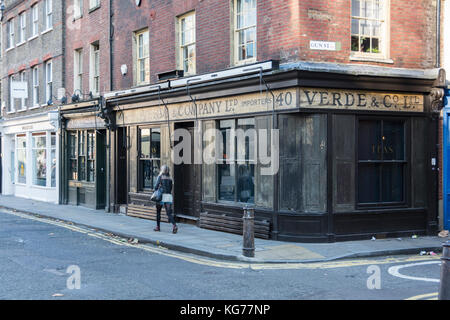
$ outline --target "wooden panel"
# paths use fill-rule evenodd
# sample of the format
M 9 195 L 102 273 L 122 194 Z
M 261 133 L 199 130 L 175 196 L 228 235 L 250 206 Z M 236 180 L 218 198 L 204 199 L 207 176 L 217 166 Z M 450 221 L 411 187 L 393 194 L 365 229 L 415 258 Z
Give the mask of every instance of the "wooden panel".
M 427 169 L 427 152 L 426 145 L 427 139 L 423 138 L 427 136 L 427 126 L 426 119 L 422 118 L 412 118 L 412 127 L 411 168 L 412 199 L 413 207 L 425 207 L 427 204 L 427 196 L 428 192 L 427 187 L 427 179 L 426 175 Z
M 199 227 L 212 230 L 222 231 L 230 233 L 239 234 L 243 235 L 243 219 L 238 217 L 228 216 L 224 214 L 221 215 L 217 214 L 211 214 L 203 211 L 200 215 Z M 268 239 L 270 235 L 270 223 L 265 220 L 260 220 L 255 218 L 254 230 L 255 232 L 255 237 L 259 238 Z
M 262 165 L 260 161 L 257 161 L 255 172 L 255 205 L 259 207 L 266 208 L 273 208 L 274 179 L 274 175 L 265 175 L 261 174 L 261 171 L 265 166 Z M 266 156 L 270 156 L 272 151 L 270 147 L 271 141 L 271 135 L 270 131 L 272 128 L 272 117 L 266 116 L 261 117 L 255 117 L 255 127 L 260 136 L 263 133 L 259 130 L 266 130 L 267 134 L 267 140 L 268 148 Z M 258 153 L 260 148 L 258 145 Z
M 355 115 L 333 115 L 333 169 L 333 212 L 341 212 L 350 211 L 355 209 L 355 147 Z

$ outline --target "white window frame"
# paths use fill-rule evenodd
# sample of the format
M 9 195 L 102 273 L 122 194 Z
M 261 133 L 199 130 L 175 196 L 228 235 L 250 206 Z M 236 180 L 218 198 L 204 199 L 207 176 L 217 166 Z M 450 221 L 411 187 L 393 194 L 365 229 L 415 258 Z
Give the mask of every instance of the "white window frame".
M 150 51 L 149 42 L 149 29 L 145 29 L 135 33 L 136 46 L 135 59 L 135 66 L 136 74 L 135 81 L 136 85 L 146 84 L 150 83 L 150 62 L 149 49 Z M 141 78 L 142 72 L 144 72 L 144 79 Z M 144 65 L 144 69 L 142 69 L 142 62 Z M 147 65 L 148 73 L 145 69 Z M 140 41 L 142 38 L 142 46 Z
M 94 9 L 100 6 L 100 0 L 89 0 L 89 7 L 90 11 L 92 9 Z
M 39 68 L 38 66 L 34 66 L 36 67 L 32 68 L 32 85 L 33 89 L 32 96 L 32 107 L 38 107 L 40 106 L 39 101 Z
M 99 96 L 100 92 L 100 47 L 99 43 L 93 43 L 95 44 L 91 44 L 90 55 L 90 92 L 95 96 Z
M 83 0 L 73 0 L 73 8 L 74 6 L 73 15 L 74 19 L 77 19 L 82 17 L 83 15 Z
M 78 89 L 81 93 L 83 90 L 83 49 L 76 49 L 74 52 L 74 91 L 75 93 Z
M 14 75 L 10 75 L 8 78 L 9 92 L 9 105 L 7 113 L 11 113 L 15 112 L 15 108 L 14 99 L 12 93 L 12 83 L 14 80 Z
M 376 0 L 360 0 L 360 13 L 357 17 L 353 15 L 353 0 L 351 2 L 351 22 L 353 25 L 353 20 L 358 20 L 359 26 L 358 34 L 354 34 L 352 26 L 350 31 L 351 37 L 358 36 L 360 40 L 362 36 L 361 29 L 361 21 L 372 21 L 379 22 L 381 26 L 380 25 L 379 48 L 379 52 L 361 52 L 361 40 L 358 41 L 358 51 L 354 51 L 350 47 L 350 60 L 385 60 L 389 59 L 389 40 L 389 14 L 390 0 L 378 0 L 382 3 L 383 7 L 380 13 L 379 19 L 362 17 L 361 12 L 362 8 L 361 1 L 372 2 Z M 372 38 L 372 34 L 368 37 Z
M 253 24 L 246 25 L 238 29 L 238 2 L 243 0 L 233 0 L 233 8 L 234 12 L 233 17 L 234 20 L 233 25 L 233 50 L 234 64 L 237 65 L 252 63 L 257 62 L 257 42 L 258 44 L 257 37 L 257 0 L 254 0 L 255 4 L 254 12 L 255 16 L 255 20 Z M 241 46 L 239 42 L 239 32 L 254 28 L 254 38 L 255 36 L 254 45 L 254 53 L 253 51 L 254 56 L 250 58 L 239 59 L 239 52 Z
M 31 12 L 32 30 L 32 37 L 37 36 L 39 33 L 39 4 L 37 3 L 31 7 Z
M 19 14 L 19 44 L 25 43 L 26 41 L 26 31 L 27 23 L 26 14 L 27 13 L 23 12 Z
M 26 71 L 21 71 L 19 75 L 21 83 L 22 82 L 27 82 L 26 77 Z M 27 104 L 26 98 L 21 98 L 21 107 L 20 111 L 26 110 L 27 106 L 26 104 Z
M 45 0 L 45 21 L 46 29 L 47 31 L 52 29 L 53 27 L 53 4 L 52 0 Z
M 184 75 L 192 75 L 196 74 L 196 18 L 195 11 L 193 11 L 178 17 L 179 33 L 179 41 L 178 39 L 179 46 L 178 51 L 179 49 L 179 68 L 184 71 Z M 193 46 L 194 53 L 194 57 L 191 62 L 193 67 L 192 66 L 192 70 L 186 70 L 185 62 L 191 60 L 185 56 L 185 49 Z M 193 22 L 193 27 L 190 29 L 183 29 L 183 22 L 188 18 L 192 18 Z M 188 32 L 193 30 L 192 34 L 192 38 L 190 42 L 185 42 L 183 35 Z
M 48 101 L 53 100 L 53 65 L 51 60 L 45 62 L 45 69 L 44 67 L 45 75 L 45 95 L 46 101 L 45 99 L 45 104 L 48 104 Z
M 8 22 L 8 43 L 8 48 L 6 49 L 14 48 L 15 46 L 15 26 L 14 19 L 10 19 Z

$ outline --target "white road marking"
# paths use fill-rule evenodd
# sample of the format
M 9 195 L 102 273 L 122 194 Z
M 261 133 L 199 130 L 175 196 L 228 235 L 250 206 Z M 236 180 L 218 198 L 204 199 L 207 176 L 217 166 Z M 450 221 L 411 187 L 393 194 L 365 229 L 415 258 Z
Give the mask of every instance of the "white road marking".
M 408 276 L 400 273 L 399 270 L 416 266 L 426 265 L 433 264 L 439 264 L 442 262 L 438 261 L 427 261 L 429 262 L 424 262 L 408 264 L 404 265 L 397 266 L 393 266 L 388 269 L 388 273 L 396 277 L 402 278 L 404 279 L 422 281 L 439 283 L 441 281 L 438 279 L 428 278 L 422 277 L 418 277 Z

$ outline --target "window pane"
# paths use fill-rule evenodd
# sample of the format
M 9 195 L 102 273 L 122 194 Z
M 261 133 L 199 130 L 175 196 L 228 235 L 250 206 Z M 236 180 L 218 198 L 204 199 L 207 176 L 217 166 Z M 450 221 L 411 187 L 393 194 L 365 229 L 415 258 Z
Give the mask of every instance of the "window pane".
M 35 185 L 42 186 L 46 186 L 46 179 L 47 175 L 46 173 L 47 169 L 46 164 L 46 150 L 44 149 L 36 149 L 38 150 L 33 150 L 33 184 Z
M 160 129 L 152 129 L 151 132 L 151 157 L 154 158 L 160 158 L 161 143 L 160 142 Z
M 384 160 L 405 160 L 405 152 L 404 129 L 404 124 L 401 122 L 388 121 L 384 121 L 383 124 L 383 137 L 382 137 L 384 145 Z
M 355 19 L 352 19 L 351 33 L 357 35 L 359 34 L 359 20 Z
M 219 199 L 229 201 L 235 201 L 235 165 L 229 164 L 218 164 L 219 182 Z
M 79 159 L 79 180 L 81 181 L 85 181 L 86 179 L 86 158 L 85 156 L 81 156 L 77 159 Z
M 364 120 L 359 122 L 358 147 L 359 160 L 381 160 L 382 151 L 381 128 L 381 121 L 366 121 Z
M 384 164 L 382 168 L 382 197 L 381 202 L 399 202 L 403 201 L 403 178 L 403 164 Z
M 360 0 L 352 0 L 352 16 L 359 16 L 360 14 Z
M 140 158 L 150 158 L 150 129 L 141 129 L 141 133 L 140 142 L 141 153 Z
M 237 129 L 243 131 L 244 135 L 242 136 L 237 133 L 237 149 L 236 147 L 237 155 L 237 161 L 247 160 L 245 161 L 251 160 L 255 160 L 255 153 L 254 151 L 256 138 L 255 123 L 254 118 L 249 118 L 247 119 L 238 119 Z
M 245 165 L 239 165 L 238 172 L 238 183 L 237 187 L 238 195 L 238 202 L 250 203 L 254 203 L 254 191 L 255 187 L 254 182 L 254 176 L 255 166 L 252 164 L 247 164 Z
M 18 174 L 18 183 L 26 184 L 26 150 L 22 149 L 19 150 L 17 150 L 17 156 L 18 164 L 17 162 Z
M 69 177 L 70 180 L 78 180 L 78 171 L 77 160 L 75 159 L 71 159 L 69 165 L 70 174 Z
M 352 36 L 351 39 L 351 50 L 354 51 L 359 51 L 359 36 Z
M 379 202 L 381 197 L 380 196 L 380 166 L 373 164 L 360 164 L 358 170 L 358 193 L 359 203 L 370 203 Z

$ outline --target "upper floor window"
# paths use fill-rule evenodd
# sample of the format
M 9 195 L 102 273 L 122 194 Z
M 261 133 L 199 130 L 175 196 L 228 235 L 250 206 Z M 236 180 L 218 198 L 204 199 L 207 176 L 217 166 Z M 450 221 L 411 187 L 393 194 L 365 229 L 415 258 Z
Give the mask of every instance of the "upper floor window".
M 32 95 L 32 106 L 34 107 L 38 107 L 39 105 L 39 71 L 38 67 L 34 67 L 32 70 L 32 82 L 33 86 Z
M 90 1 L 89 4 L 89 9 L 93 9 L 99 7 L 100 5 L 100 0 L 88 0 Z
M 98 43 L 96 43 L 91 45 L 90 77 L 90 91 L 91 91 L 93 95 L 98 96 L 100 92 L 100 47 Z
M 39 29 L 39 9 L 38 4 L 35 4 L 31 9 L 32 31 L 32 36 L 34 36 L 38 35 Z
M 149 47 L 149 33 L 148 28 L 144 30 L 136 33 L 135 38 L 136 36 L 136 63 L 135 61 L 136 69 L 136 84 L 138 85 L 148 83 L 150 82 L 150 70 Z
M 25 98 L 21 98 L 20 102 L 20 106 L 21 110 L 25 110 L 27 106 L 27 100 L 29 100 Z M 20 74 L 20 82 L 25 83 L 27 83 L 26 71 L 22 71 Z
M 234 49 L 235 63 L 255 62 L 256 58 L 256 18 L 257 14 L 256 5 L 256 0 L 235 0 L 234 5 Z
M 79 49 L 74 51 L 74 92 L 78 90 L 78 91 L 82 91 L 83 75 L 83 49 Z
M 8 35 L 7 42 L 7 48 L 13 48 L 15 45 L 15 34 L 14 25 L 14 21 L 15 20 L 11 19 L 7 22 L 7 31 Z
M 74 0 L 74 19 L 79 18 L 82 16 L 83 12 L 83 0 Z
M 191 75 L 196 73 L 196 50 L 195 17 L 195 13 L 193 12 L 183 16 L 179 18 L 179 33 L 180 37 L 179 44 L 179 48 L 180 66 L 183 70 L 185 75 Z
M 53 90 L 52 67 L 52 61 L 48 61 L 45 65 L 45 82 L 46 86 L 45 89 L 46 97 L 46 101 L 49 105 L 49 103 L 52 99 L 53 95 Z
M 26 13 L 24 12 L 19 15 L 20 28 L 19 37 L 19 43 L 22 43 L 26 41 Z
M 51 29 L 53 26 L 53 5 L 52 0 L 45 0 L 45 15 L 46 25 L 46 29 Z
M 386 53 L 386 47 L 387 43 L 386 36 L 386 16 L 387 4 L 388 0 L 352 0 L 352 13 L 351 36 L 351 50 L 354 55 L 364 55 L 385 57 Z

